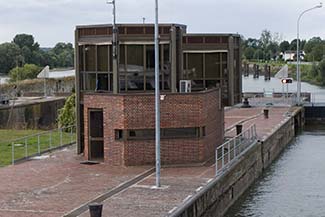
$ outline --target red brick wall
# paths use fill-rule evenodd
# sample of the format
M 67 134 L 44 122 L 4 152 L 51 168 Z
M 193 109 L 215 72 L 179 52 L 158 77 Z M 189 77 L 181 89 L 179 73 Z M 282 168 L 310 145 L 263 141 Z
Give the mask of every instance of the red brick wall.
M 165 98 L 161 103 L 161 128 L 206 127 L 206 137 L 188 139 L 161 139 L 161 158 L 163 164 L 191 163 L 198 162 L 203 162 L 214 155 L 214 146 L 223 142 L 223 125 L 224 121 L 223 114 L 223 109 L 219 109 L 219 91 L 215 90 L 205 92 L 186 94 L 167 94 Z M 122 95 L 115 96 L 90 94 L 84 96 L 84 111 L 85 119 L 88 120 L 88 108 L 102 108 L 104 112 L 104 131 L 105 161 L 114 165 L 133 165 L 154 164 L 155 160 L 155 140 L 139 140 L 117 141 L 114 137 L 114 129 L 153 129 L 155 125 L 154 100 L 154 95 L 150 94 L 144 94 Z M 85 145 L 88 144 L 88 123 L 85 121 Z M 86 157 L 88 152 L 86 145 L 85 151 Z

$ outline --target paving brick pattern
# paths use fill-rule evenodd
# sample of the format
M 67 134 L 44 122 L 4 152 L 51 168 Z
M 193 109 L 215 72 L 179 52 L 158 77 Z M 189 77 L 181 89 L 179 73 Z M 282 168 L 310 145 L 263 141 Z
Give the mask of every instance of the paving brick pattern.
M 147 170 L 150 167 L 116 167 L 103 164 L 89 166 L 80 164 L 81 158 L 75 154 L 75 147 L 52 153 L 47 159 L 30 161 L 21 164 L 0 169 L 0 217 L 58 217 L 82 205 L 103 193 Z M 126 216 L 130 217 L 147 216 L 166 216 L 168 212 L 181 204 L 190 195 L 194 195 L 200 186 L 206 185 L 214 176 L 214 167 L 213 162 L 209 165 L 197 167 L 177 168 L 163 168 L 161 181 L 163 189 L 151 189 L 155 184 L 155 173 L 132 186 L 114 195 L 103 202 L 104 206 L 103 216 Z M 230 109 L 225 112 L 225 128 L 233 127 L 239 119 L 245 128 L 256 123 L 258 136 L 261 139 L 271 133 L 285 117 L 290 108 L 270 108 L 270 116 L 268 120 L 261 115 L 263 108 L 253 108 L 248 110 L 238 109 Z M 233 136 L 235 132 L 234 128 L 227 130 L 228 136 Z M 86 212 L 80 216 L 88 217 L 90 213 Z

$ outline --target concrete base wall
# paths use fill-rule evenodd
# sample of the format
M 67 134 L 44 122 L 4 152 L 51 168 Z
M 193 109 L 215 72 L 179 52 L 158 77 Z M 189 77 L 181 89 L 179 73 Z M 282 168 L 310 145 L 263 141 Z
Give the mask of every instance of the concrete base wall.
M 202 190 L 199 194 L 195 196 L 171 216 L 194 217 L 216 217 L 223 216 L 234 203 L 251 185 L 278 156 L 294 137 L 295 135 L 295 120 L 298 117 L 290 117 L 281 125 L 268 137 L 263 139 L 263 141 L 259 141 L 251 148 L 242 155 L 240 159 L 236 162 L 221 176 L 215 179 Z M 300 116 L 300 113 L 295 116 Z
M 0 111 L 0 129 L 15 129 L 19 130 L 26 129 L 52 129 L 57 126 L 58 110 L 64 106 L 65 100 L 64 98 L 56 99 L 56 100 L 47 101 L 15 106 L 13 109 L 11 107 L 1 108 Z M 11 112 L 11 118 L 9 122 L 8 121 L 9 117 Z

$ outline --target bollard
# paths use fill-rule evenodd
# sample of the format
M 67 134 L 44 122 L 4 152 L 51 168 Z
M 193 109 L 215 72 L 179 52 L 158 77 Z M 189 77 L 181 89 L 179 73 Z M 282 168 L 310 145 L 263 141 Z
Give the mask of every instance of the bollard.
M 269 110 L 268 109 L 264 109 L 263 111 L 264 115 L 264 118 L 267 119 L 269 118 Z
M 94 203 L 93 204 L 89 204 L 89 207 L 90 217 L 102 217 L 102 209 L 103 205 L 102 204 Z
M 242 131 L 243 125 L 242 124 L 238 124 L 237 126 L 236 124 L 236 134 L 239 135 L 243 132 Z

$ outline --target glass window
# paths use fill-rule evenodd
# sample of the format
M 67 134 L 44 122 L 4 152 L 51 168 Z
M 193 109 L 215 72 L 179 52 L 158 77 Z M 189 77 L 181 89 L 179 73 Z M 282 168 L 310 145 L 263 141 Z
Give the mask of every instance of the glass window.
M 162 70 L 163 78 L 163 89 L 166 90 L 170 90 L 170 86 L 171 80 L 170 76 L 171 72 L 170 56 L 170 52 L 169 45 L 163 45 L 163 51 L 164 49 L 163 56 L 163 66 Z
M 119 54 L 119 70 L 121 71 L 125 71 L 125 45 L 120 45 Z
M 96 74 L 94 73 L 85 73 L 85 90 L 90 90 L 95 91 L 96 89 Z
M 206 80 L 206 87 L 209 89 L 218 87 L 220 83 L 220 81 L 214 80 Z
M 188 65 L 189 73 L 188 71 L 189 77 L 189 79 L 193 80 L 196 79 L 202 79 L 203 77 L 203 54 L 197 53 L 189 53 L 188 56 Z
M 131 139 L 154 139 L 155 137 L 155 130 L 153 129 L 146 129 L 142 130 L 129 130 L 128 133 L 129 131 L 128 137 Z
M 96 47 L 93 45 L 86 45 L 85 48 L 86 67 L 85 71 L 96 71 Z
M 125 90 L 126 92 L 126 73 L 124 72 L 120 72 L 119 75 L 119 85 L 120 91 L 124 92 Z
M 205 56 L 205 78 L 219 78 L 220 76 L 220 66 L 219 61 L 220 61 L 218 53 L 206 53 Z
M 79 70 L 80 72 L 84 71 L 84 46 L 79 46 Z
M 109 71 L 108 70 L 108 46 L 106 45 L 102 45 L 97 47 L 97 53 L 98 67 L 98 71 L 105 72 Z
M 200 137 L 200 128 L 196 127 L 192 127 L 194 128 L 169 128 L 161 129 L 161 138 L 164 139 L 168 139 L 187 138 L 195 138 Z M 128 130 L 128 140 L 137 139 L 155 139 L 155 130 L 153 129 L 138 129 L 136 130 Z M 203 137 L 205 134 L 201 136 Z
M 162 132 L 162 137 L 165 138 L 176 138 L 193 137 L 197 137 L 199 135 L 198 132 L 198 128 L 171 128 L 169 129 L 163 129 Z
M 193 90 L 198 89 L 203 89 L 204 87 L 204 85 L 203 80 L 192 80 L 191 83 L 192 85 L 192 89 L 195 89 Z
M 154 71 L 149 71 L 151 72 L 146 72 L 146 90 L 155 90 L 155 78 Z
M 144 75 L 143 71 L 141 72 L 127 72 L 127 89 L 130 90 L 144 90 Z
M 108 74 L 98 74 L 97 77 L 97 91 L 107 91 L 109 90 L 108 79 Z
M 143 45 L 127 45 L 127 67 L 126 67 L 128 72 L 139 71 L 144 71 L 144 69 L 143 62 L 144 64 L 143 57 Z
M 155 68 L 155 55 L 154 46 L 152 45 L 146 45 L 146 66 L 147 70 L 154 70 Z

